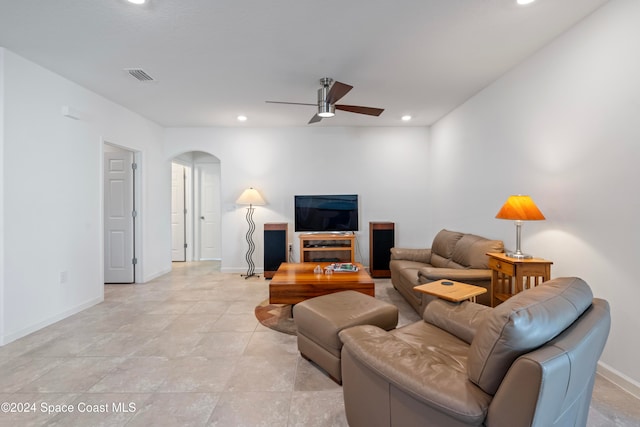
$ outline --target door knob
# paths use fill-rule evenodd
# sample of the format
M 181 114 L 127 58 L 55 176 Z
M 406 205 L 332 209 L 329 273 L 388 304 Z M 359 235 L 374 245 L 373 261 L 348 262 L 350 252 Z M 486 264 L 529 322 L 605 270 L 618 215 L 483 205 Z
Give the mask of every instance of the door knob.
M 201 216 L 200 219 L 203 220 L 206 218 L 203 216 Z

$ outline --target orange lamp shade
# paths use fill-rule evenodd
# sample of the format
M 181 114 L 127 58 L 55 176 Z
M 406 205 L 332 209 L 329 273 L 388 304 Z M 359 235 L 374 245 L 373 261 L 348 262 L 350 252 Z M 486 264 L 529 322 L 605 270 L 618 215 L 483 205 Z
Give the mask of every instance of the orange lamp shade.
M 545 217 L 532 200 L 530 196 L 526 195 L 512 195 L 507 200 L 496 215 L 497 219 L 516 220 L 526 221 L 533 220 L 545 220 Z

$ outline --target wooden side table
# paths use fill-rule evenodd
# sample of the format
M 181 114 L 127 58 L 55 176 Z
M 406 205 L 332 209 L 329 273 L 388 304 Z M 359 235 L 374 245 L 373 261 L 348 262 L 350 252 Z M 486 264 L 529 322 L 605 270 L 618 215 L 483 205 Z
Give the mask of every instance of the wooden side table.
M 476 296 L 488 292 L 485 288 L 478 286 L 447 280 L 445 279 L 419 285 L 414 287 L 414 290 L 438 297 L 439 298 L 454 302 L 460 302 L 466 300 L 471 300 L 472 302 L 476 302 Z
M 510 258 L 505 253 L 486 253 L 489 257 L 488 265 L 492 272 L 492 288 L 493 292 L 492 305 L 493 307 L 505 301 L 512 296 L 524 290 L 538 285 L 550 279 L 550 272 L 552 261 L 539 258 L 521 259 Z

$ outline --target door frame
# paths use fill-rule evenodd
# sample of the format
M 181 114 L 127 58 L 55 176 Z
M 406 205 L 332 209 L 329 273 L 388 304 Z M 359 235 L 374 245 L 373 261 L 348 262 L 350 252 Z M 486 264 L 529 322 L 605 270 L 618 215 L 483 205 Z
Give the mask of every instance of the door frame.
M 99 165 L 100 181 L 99 191 L 100 197 L 100 265 L 101 283 L 104 283 L 104 255 L 105 245 L 104 234 L 105 230 L 104 205 L 104 158 L 105 146 L 110 146 L 120 150 L 128 151 L 133 153 L 133 157 L 137 167 L 133 172 L 134 208 L 137 214 L 134 218 L 133 249 L 134 257 L 137 258 L 137 262 L 134 266 L 134 283 L 143 283 L 143 261 L 142 238 L 143 234 L 142 195 L 142 185 L 141 172 L 143 161 L 143 157 L 141 152 L 132 148 L 122 145 L 114 143 L 101 137 L 101 149 L 99 153 L 100 159 Z
M 169 161 L 172 163 L 179 164 L 185 168 L 185 179 L 184 183 L 185 187 L 185 208 L 187 209 L 187 213 L 185 216 L 185 243 L 187 244 L 185 260 L 187 262 L 192 262 L 195 258 L 194 227 L 194 218 L 195 212 L 193 200 L 193 174 L 194 166 L 178 158 L 174 158 Z
M 179 153 L 173 155 L 168 158 L 169 164 L 174 163 L 180 164 L 187 168 L 186 192 L 187 196 L 186 206 L 189 212 L 187 215 L 187 261 L 201 261 L 200 240 L 200 216 L 199 173 L 199 167 L 202 163 L 199 157 L 203 155 L 212 157 L 216 159 L 214 163 L 221 164 L 220 158 L 211 152 L 200 150 L 190 150 Z M 222 232 L 221 229 L 218 238 L 220 247 L 222 247 Z M 222 206 L 220 206 L 220 215 L 222 220 Z M 221 181 L 222 170 L 218 171 Z M 221 196 L 222 187 L 218 188 Z M 215 258 L 222 260 L 222 252 L 219 258 Z
M 194 259 L 199 261 L 214 260 L 222 260 L 222 255 L 221 251 L 222 243 L 222 232 L 221 228 L 222 214 L 222 205 L 219 206 L 220 209 L 219 216 L 218 246 L 220 247 L 220 252 L 219 257 L 209 258 L 203 258 L 202 253 L 202 236 L 203 230 L 201 218 L 202 212 L 202 169 L 207 165 L 220 163 L 196 162 L 194 164 L 194 213 L 193 217 L 195 226 L 194 231 Z M 221 169 L 218 165 L 218 177 L 221 181 Z M 221 188 L 219 180 L 218 192 L 218 196 L 221 197 Z M 206 152 L 205 154 L 215 157 Z

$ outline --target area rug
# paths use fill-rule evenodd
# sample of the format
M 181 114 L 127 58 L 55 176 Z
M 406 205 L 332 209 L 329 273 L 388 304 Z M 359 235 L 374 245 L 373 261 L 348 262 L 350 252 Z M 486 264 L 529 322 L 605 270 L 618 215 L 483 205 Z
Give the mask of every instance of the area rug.
M 286 304 L 270 304 L 268 299 L 259 304 L 255 309 L 255 315 L 258 321 L 264 326 L 277 331 L 292 335 L 296 335 L 297 333 L 296 326 L 291 314 L 292 305 Z

